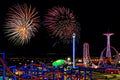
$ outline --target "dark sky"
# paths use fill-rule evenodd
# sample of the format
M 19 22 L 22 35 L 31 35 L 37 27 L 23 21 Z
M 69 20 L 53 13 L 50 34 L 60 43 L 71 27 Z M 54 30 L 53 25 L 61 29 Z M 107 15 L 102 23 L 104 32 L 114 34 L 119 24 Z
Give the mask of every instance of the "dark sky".
M 39 11 L 41 22 L 44 20 L 43 16 L 47 13 L 48 9 L 52 8 L 54 6 L 62 6 L 70 8 L 73 12 L 78 18 L 77 20 L 80 24 L 81 28 L 79 44 L 76 45 L 76 54 L 80 56 L 82 56 L 82 46 L 84 42 L 88 42 L 90 45 L 90 55 L 93 56 L 100 56 L 100 54 L 104 47 L 106 47 L 106 37 L 101 34 L 108 32 L 112 32 L 116 34 L 113 36 L 111 36 L 111 45 L 115 47 L 119 52 L 120 50 L 120 28 L 119 30 L 120 24 L 120 11 L 119 13 L 120 7 L 119 2 L 112 0 L 114 1 L 106 0 L 101 1 L 103 0 L 97 1 L 99 0 L 94 1 L 86 0 L 2 0 L 0 3 L 0 51 L 1 53 L 5 51 L 6 55 L 21 55 L 25 56 L 29 55 L 34 56 L 38 56 L 41 54 L 53 53 L 62 54 L 64 53 L 72 55 L 72 44 L 67 45 L 59 44 L 52 48 L 52 46 L 55 42 L 55 40 L 51 39 L 48 34 L 45 28 L 41 24 L 41 27 L 35 37 L 31 39 L 31 41 L 27 44 L 23 46 L 14 46 L 13 43 L 9 42 L 8 40 L 3 33 L 3 29 L 5 21 L 6 15 L 8 13 L 8 9 L 17 3 L 22 4 L 24 3 L 31 4 L 33 8 L 34 6 L 38 12 Z

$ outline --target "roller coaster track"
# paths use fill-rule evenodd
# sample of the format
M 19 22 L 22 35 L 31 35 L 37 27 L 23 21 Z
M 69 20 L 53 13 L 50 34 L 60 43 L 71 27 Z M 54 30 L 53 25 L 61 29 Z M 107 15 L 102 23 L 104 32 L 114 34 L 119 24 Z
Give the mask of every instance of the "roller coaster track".
M 83 44 L 83 58 L 85 62 L 88 62 L 88 63 L 85 64 L 85 67 L 87 65 L 87 67 L 98 68 L 98 66 L 93 63 L 90 56 L 90 52 L 89 52 L 89 44 L 88 43 L 85 43 Z M 90 66 L 91 63 L 91 66 Z M 89 60 L 87 61 L 87 60 Z M 89 61 L 89 62 L 88 61 Z
M 37 80 L 41 78 L 43 78 L 51 74 L 53 74 L 60 73 L 58 74 L 66 76 L 76 79 L 83 79 L 83 77 L 78 77 L 65 73 L 59 72 L 61 71 L 51 72 L 47 73 L 41 76 L 37 77 L 33 79 L 25 79 L 21 77 L 18 76 L 11 71 L 9 67 L 8 69 L 8 67 L 2 58 L 0 56 L 0 60 L 1 62 L 8 72 L 12 74 L 12 75 L 20 80 Z

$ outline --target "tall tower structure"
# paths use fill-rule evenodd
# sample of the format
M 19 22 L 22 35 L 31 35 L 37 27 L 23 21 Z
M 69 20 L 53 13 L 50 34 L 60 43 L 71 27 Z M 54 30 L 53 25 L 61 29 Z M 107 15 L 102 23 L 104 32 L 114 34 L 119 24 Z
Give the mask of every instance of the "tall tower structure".
M 111 58 L 111 54 L 110 43 L 110 36 L 115 34 L 113 33 L 104 33 L 103 35 L 107 36 L 107 48 L 106 53 L 106 57 Z
M 74 32 L 73 34 L 73 68 L 75 68 L 75 36 L 76 36 Z
M 90 64 L 89 55 L 89 44 L 88 43 L 84 43 L 83 46 L 83 62 L 84 66 L 89 66 L 90 65 L 89 62 Z
M 104 33 L 103 35 L 107 36 L 107 47 L 104 48 L 101 53 L 100 59 L 98 65 L 98 66 L 111 67 L 116 67 L 118 59 L 119 59 L 119 55 L 117 50 L 112 46 L 110 44 L 110 36 L 115 34 L 113 33 Z M 116 54 L 115 59 L 112 59 L 111 54 L 111 47 L 115 52 Z M 103 57 L 104 52 L 105 52 L 106 49 L 106 57 L 105 55 L 106 58 Z

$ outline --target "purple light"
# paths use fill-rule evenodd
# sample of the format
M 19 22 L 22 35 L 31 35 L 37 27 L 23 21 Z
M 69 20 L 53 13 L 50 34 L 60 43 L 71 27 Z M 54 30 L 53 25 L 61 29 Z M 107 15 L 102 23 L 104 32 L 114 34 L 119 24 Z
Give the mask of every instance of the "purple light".
M 106 57 L 111 57 L 111 53 L 110 44 L 110 36 L 115 34 L 113 33 L 106 33 L 102 34 L 107 36 L 107 46 Z

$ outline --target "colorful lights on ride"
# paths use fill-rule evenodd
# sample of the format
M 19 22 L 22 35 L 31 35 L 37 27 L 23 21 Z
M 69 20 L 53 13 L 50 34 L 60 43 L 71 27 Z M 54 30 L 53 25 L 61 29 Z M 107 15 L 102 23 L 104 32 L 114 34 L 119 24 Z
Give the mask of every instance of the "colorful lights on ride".
M 52 67 L 53 66 L 57 67 L 62 65 L 65 64 L 65 60 L 61 59 L 55 61 L 52 63 Z

